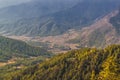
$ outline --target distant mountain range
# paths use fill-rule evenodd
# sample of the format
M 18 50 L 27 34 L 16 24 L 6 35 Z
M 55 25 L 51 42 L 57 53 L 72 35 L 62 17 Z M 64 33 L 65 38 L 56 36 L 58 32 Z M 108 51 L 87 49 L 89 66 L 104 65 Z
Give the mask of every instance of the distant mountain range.
M 82 47 L 104 47 L 107 45 L 111 44 L 120 43 L 119 26 L 119 22 L 118 24 L 119 18 L 119 13 L 117 13 L 119 8 L 120 2 L 119 0 L 92 0 L 74 0 L 76 1 L 70 0 L 69 2 L 61 0 L 50 2 L 52 1 L 48 2 L 40 0 L 35 0 L 35 1 L 27 3 L 14 6 L 11 6 L 6 8 L 0 9 L 0 35 L 11 36 L 15 37 L 13 36 L 19 37 L 17 38 L 21 40 L 24 39 L 18 36 L 21 36 L 30 37 L 29 41 L 34 41 L 29 43 L 36 44 L 35 40 L 37 43 L 42 42 L 44 42 L 36 45 L 39 46 L 43 46 L 48 49 L 56 49 L 56 44 L 58 48 L 64 50 L 64 48 L 68 50 L 72 49 L 76 49 Z M 72 33 L 72 37 L 70 33 L 68 32 L 72 30 L 76 30 Z M 40 36 L 39 38 L 37 37 Z
M 54 0 L 46 0 L 48 1 L 44 0 L 31 0 L 31 2 L 24 3 L 17 5 L 15 5 L 7 7 L 0 9 L 0 19 L 1 21 L 6 20 L 6 21 L 9 20 L 7 21 L 11 20 L 12 21 L 21 19 L 30 18 L 40 17 L 43 16 L 57 12 L 71 7 L 75 5 L 80 0 L 74 0 L 76 1 L 69 0 L 69 3 L 65 2 L 68 0 L 63 1 L 65 0 L 56 0 L 58 1 Z
M 119 2 L 120 4 L 119 0 L 114 0 L 116 1 L 111 0 L 107 0 L 107 1 L 102 0 L 94 1 L 96 0 L 91 1 L 87 0 L 80 0 L 80 3 L 79 0 L 74 1 L 70 0 L 71 1 L 58 1 L 57 3 L 57 1 L 50 3 L 35 1 L 24 4 L 13 6 L 1 9 L 0 12 L 0 30 L 1 34 L 12 35 L 17 35 L 36 36 L 44 36 L 57 35 L 62 34 L 70 29 L 80 29 L 85 26 L 88 25 L 92 24 L 94 21 L 101 18 L 110 12 L 118 8 Z
M 41 46 L 50 50 L 54 52 L 58 52 L 65 51 L 72 49 L 77 49 L 83 47 L 96 47 L 103 48 L 107 46 L 107 45 L 114 44 L 120 44 L 120 27 L 119 23 L 120 21 L 119 16 L 120 18 L 120 11 L 118 10 L 114 10 L 116 11 L 113 11 L 103 17 L 99 19 L 94 21 L 91 25 L 85 25 L 87 26 L 80 28 L 82 29 L 74 30 L 76 29 L 71 29 L 68 31 L 67 31 L 63 34 L 54 36 L 38 37 L 39 36 L 35 37 L 36 36 L 32 37 L 18 36 L 8 36 L 11 38 L 27 41 L 28 41 L 28 43 L 33 45 L 36 46 Z

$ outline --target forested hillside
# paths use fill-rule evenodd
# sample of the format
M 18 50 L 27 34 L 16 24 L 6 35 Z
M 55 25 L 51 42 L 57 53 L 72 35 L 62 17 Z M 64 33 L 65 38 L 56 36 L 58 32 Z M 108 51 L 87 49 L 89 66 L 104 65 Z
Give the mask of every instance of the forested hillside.
M 88 48 L 84 48 L 77 50 L 70 51 L 64 54 L 61 54 L 55 57 L 54 57 L 48 61 L 46 61 L 42 63 L 35 66 L 29 67 L 31 68 L 24 69 L 20 71 L 9 73 L 4 75 L 5 78 L 2 80 L 120 80 L 120 45 L 111 45 L 104 49 Z
M 44 56 L 50 56 L 53 54 L 49 54 L 51 53 L 46 50 L 39 47 L 35 47 L 31 46 L 24 42 L 20 41 L 7 38 L 0 36 L 0 63 L 2 61 L 6 61 L 12 58 L 19 57 L 31 57 L 42 56 L 46 57 Z

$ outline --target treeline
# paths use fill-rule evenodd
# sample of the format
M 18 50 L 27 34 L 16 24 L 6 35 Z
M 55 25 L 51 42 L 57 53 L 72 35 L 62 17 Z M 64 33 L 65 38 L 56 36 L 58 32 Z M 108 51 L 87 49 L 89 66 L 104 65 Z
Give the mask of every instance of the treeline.
M 13 57 L 29 57 L 44 56 L 49 56 L 53 55 L 49 53 L 51 52 L 48 52 L 48 51 L 44 49 L 39 47 L 35 47 L 31 46 L 24 42 L 20 41 L 7 38 L 0 36 L 0 61 L 5 61 L 11 59 Z
M 26 69 L 20 70 L 22 71 L 13 72 L 5 74 L 3 80 L 120 80 L 120 45 L 111 45 L 104 49 L 88 48 L 83 48 L 79 50 L 76 50 L 70 51 L 65 54 L 61 54 L 57 56 L 54 57 L 48 61 L 46 61 L 40 64 L 30 67 Z

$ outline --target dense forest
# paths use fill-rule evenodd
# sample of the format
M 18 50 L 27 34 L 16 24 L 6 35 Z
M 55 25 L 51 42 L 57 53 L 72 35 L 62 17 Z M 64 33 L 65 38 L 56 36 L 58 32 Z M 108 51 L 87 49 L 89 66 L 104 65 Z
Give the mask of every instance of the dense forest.
M 54 57 L 48 61 L 46 61 L 42 63 L 16 72 L 13 71 L 13 72 L 5 74 L 3 80 L 120 80 L 120 45 L 112 45 L 105 48 L 105 49 L 87 48 L 82 48 L 78 50 L 76 50 L 70 51 L 64 54 L 60 54 L 60 55 Z
M 27 57 L 25 58 L 29 57 L 44 56 L 44 57 L 47 56 L 51 56 L 52 54 L 46 50 L 39 47 L 37 47 L 31 46 L 24 42 L 20 41 L 7 38 L 0 36 L 0 62 L 4 62 L 14 57 Z

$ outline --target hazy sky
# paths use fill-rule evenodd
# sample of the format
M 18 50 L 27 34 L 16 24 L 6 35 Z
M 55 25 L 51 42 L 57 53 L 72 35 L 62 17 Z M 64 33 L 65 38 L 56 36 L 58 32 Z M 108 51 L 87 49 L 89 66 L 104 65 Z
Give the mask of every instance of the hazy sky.
M 5 7 L 12 5 L 20 4 L 21 3 L 30 1 L 32 0 L 0 0 L 0 8 Z
M 35 1 L 35 0 L 0 0 L 0 8 L 2 8 L 2 7 L 7 7 L 7 6 L 16 5 L 16 4 L 24 3 L 29 1 Z M 67 1 L 73 1 L 74 3 L 75 1 L 82 1 L 82 0 L 38 0 L 38 1 L 46 2 L 47 1 L 47 2 L 50 2 L 50 1 L 57 1 L 58 3 L 59 1 L 65 1 L 66 3 Z M 37 1 L 37 0 L 36 0 Z

